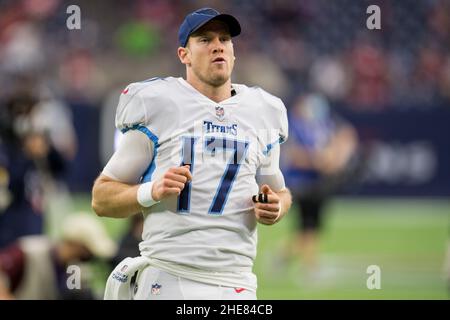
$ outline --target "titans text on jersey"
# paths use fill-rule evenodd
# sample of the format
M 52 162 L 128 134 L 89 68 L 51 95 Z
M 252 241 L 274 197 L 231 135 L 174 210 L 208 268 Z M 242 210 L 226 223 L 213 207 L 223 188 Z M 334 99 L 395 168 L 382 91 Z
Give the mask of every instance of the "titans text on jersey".
M 237 134 L 237 124 L 233 124 L 229 126 L 227 126 L 216 124 L 210 121 L 203 121 L 204 126 L 206 130 L 206 133 L 215 132 L 225 133 L 230 134 L 236 136 Z

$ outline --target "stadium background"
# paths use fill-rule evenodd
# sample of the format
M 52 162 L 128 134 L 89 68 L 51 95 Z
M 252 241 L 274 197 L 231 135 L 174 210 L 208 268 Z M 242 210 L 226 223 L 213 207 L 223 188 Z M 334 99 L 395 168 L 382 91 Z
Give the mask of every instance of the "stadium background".
M 450 134 L 450 2 L 434 0 L 374 1 L 339 0 L 333 1 L 173 1 L 151 0 L 110 2 L 104 1 L 0 0 L 0 100 L 14 90 L 19 75 L 29 75 L 51 91 L 71 112 L 79 147 L 65 179 L 70 196 L 54 202 L 49 210 L 60 215 L 48 214 L 48 233 L 55 234 L 61 213 L 69 214 L 80 209 L 90 211 L 90 187 L 113 150 L 113 118 L 119 94 L 126 84 L 156 76 L 183 75 L 184 71 L 176 56 L 177 29 L 185 13 L 202 6 L 210 6 L 233 14 L 242 22 L 243 34 L 234 40 L 237 59 L 233 82 L 257 85 L 283 98 L 288 109 L 304 92 L 319 92 L 357 128 L 362 148 L 362 173 L 330 204 L 321 241 L 321 261 L 328 269 L 319 281 L 306 280 L 293 261 L 283 263 L 276 254 L 284 243 L 291 241 L 296 216 L 292 214 L 275 227 L 259 226 L 259 249 L 255 269 L 259 277 L 259 299 L 448 299 L 448 281 L 444 277 L 445 259 L 449 237 L 450 154 L 448 140 Z M 381 30 L 366 29 L 367 7 L 376 3 L 381 9 Z M 81 9 L 81 30 L 68 30 L 66 7 L 76 3 Z M 367 290 L 368 265 L 379 265 L 382 271 L 381 290 Z M 112 236 L 118 239 L 127 227 L 127 220 L 102 219 Z M 93 271 L 96 286 L 101 293 L 105 267 L 98 264 Z

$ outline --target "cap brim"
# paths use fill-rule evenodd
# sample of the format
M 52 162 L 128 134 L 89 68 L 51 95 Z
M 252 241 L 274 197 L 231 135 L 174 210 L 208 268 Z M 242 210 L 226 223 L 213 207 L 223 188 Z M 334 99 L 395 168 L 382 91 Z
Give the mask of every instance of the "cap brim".
M 218 20 L 224 22 L 228 26 L 230 33 L 231 37 L 233 37 L 238 36 L 241 32 L 241 28 L 240 24 L 236 18 L 230 15 L 226 14 L 219 14 L 219 15 L 212 17 L 209 19 L 198 25 L 190 34 L 190 35 L 198 30 L 209 22 L 214 20 Z

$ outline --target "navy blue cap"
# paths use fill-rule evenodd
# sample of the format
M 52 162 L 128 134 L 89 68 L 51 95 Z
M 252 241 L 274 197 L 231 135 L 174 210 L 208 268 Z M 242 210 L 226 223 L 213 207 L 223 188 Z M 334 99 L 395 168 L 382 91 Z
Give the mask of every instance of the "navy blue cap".
M 241 32 L 241 28 L 239 23 L 237 19 L 231 15 L 225 14 L 221 14 L 217 11 L 211 8 L 201 8 L 187 15 L 180 27 L 178 35 L 180 47 L 185 47 L 188 41 L 190 35 L 208 22 L 212 20 L 218 20 L 222 21 L 228 25 L 231 37 L 238 36 Z

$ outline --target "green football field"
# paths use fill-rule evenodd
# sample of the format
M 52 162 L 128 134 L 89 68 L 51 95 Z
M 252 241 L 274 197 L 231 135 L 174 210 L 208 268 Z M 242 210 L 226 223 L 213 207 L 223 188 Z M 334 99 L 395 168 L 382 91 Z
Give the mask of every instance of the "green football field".
M 301 260 L 295 259 L 285 263 L 279 256 L 285 242 L 292 241 L 292 233 L 295 229 L 296 217 L 294 210 L 280 224 L 273 227 L 260 226 L 259 231 L 259 253 L 254 271 L 259 275 L 258 299 L 449 299 L 443 268 L 449 237 L 450 202 L 434 200 L 350 200 L 333 200 L 328 209 L 320 244 L 320 266 L 314 276 L 307 276 L 302 271 Z M 367 285 L 368 274 L 367 268 L 372 265 L 380 266 L 380 289 L 368 290 Z
M 319 266 L 313 274 L 305 272 L 300 258 L 283 259 L 281 253 L 287 242 L 292 241 L 297 221 L 294 207 L 285 219 L 275 226 L 258 226 L 259 237 L 258 253 L 254 270 L 258 277 L 258 299 L 449 299 L 449 293 L 444 274 L 445 257 L 450 240 L 449 234 L 450 200 L 417 200 L 406 198 L 404 199 L 338 199 L 330 202 L 324 222 L 320 244 Z M 380 289 L 368 290 L 367 285 L 368 274 L 367 268 L 372 265 L 380 266 Z M 124 220 L 109 219 L 105 218 L 104 221 L 110 233 L 117 239 L 126 227 Z M 76 209 L 89 209 L 89 197 L 79 195 L 75 203 Z

